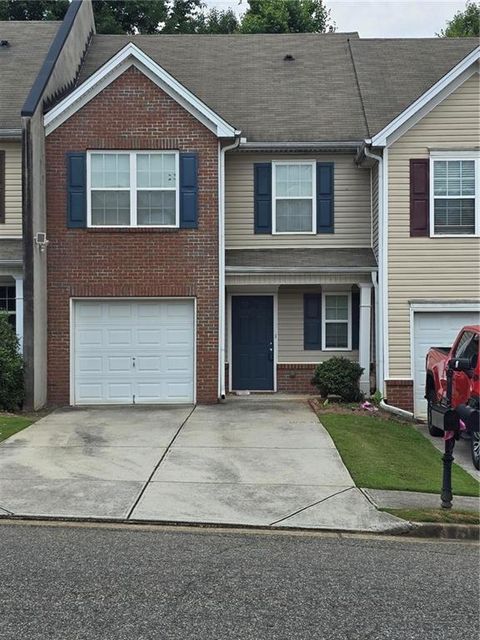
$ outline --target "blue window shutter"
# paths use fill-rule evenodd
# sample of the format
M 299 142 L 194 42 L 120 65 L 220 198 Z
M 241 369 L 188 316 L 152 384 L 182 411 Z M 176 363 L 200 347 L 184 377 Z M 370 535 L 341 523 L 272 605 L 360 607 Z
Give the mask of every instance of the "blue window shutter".
M 312 294 L 304 294 L 304 350 L 321 350 L 322 337 L 321 333 L 322 327 L 321 308 L 322 298 L 321 293 L 316 293 Z
M 272 167 L 271 163 L 254 163 L 254 230 L 255 234 L 272 234 Z
M 334 233 L 334 163 L 328 163 L 318 162 L 316 167 L 317 195 L 317 233 Z
M 83 228 L 87 226 L 86 215 L 86 154 L 79 152 L 71 152 L 67 154 L 67 228 Z
M 180 228 L 198 228 L 198 159 L 196 153 L 180 153 Z
M 357 290 L 353 290 L 351 299 L 352 309 L 351 308 L 352 316 L 352 350 L 358 350 L 359 346 L 359 333 L 360 311 L 360 292 Z

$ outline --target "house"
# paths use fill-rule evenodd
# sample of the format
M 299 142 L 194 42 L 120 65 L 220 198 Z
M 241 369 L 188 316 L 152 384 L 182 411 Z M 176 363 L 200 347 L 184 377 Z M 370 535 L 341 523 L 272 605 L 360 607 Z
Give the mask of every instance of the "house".
M 411 411 L 422 386 L 417 370 L 426 329 L 445 327 L 434 336 L 449 341 L 449 327 L 478 313 L 478 293 L 472 289 L 479 230 L 469 224 L 472 198 L 459 209 L 449 201 L 450 172 L 465 174 L 465 190 L 478 189 L 478 161 L 469 159 L 478 151 L 478 46 L 474 40 L 363 40 L 356 34 L 251 35 L 247 36 L 92 36 L 74 87 L 45 112 L 46 234 L 49 245 L 39 257 L 46 270 L 46 285 L 33 293 L 32 309 L 38 298 L 47 299 L 46 330 L 32 340 L 38 353 L 48 354 L 34 369 L 33 403 L 72 404 L 215 402 L 232 390 L 308 392 L 315 364 L 336 354 L 361 362 L 363 392 L 377 386 L 392 404 Z M 436 184 L 429 202 L 426 169 Z M 436 187 L 447 191 L 440 205 L 436 198 Z M 445 259 L 454 253 L 455 269 Z
M 25 357 L 27 387 L 37 407 L 47 402 L 42 383 L 42 372 L 46 367 L 45 352 L 41 349 L 46 337 L 45 297 L 46 293 L 43 266 L 43 237 L 45 226 L 45 132 L 43 122 L 43 108 L 68 90 L 74 81 L 94 27 L 91 5 L 74 0 L 63 22 L 51 21 L 0 21 L 0 303 L 0 310 L 6 311 L 16 331 Z M 38 375 L 34 382 L 34 367 Z
M 23 258 L 22 235 L 22 123 L 20 113 L 23 104 L 39 71 L 48 49 L 58 30 L 61 23 L 57 22 L 0 22 L 0 224 L 0 310 L 7 312 L 12 326 L 16 329 L 19 340 L 23 342 Z

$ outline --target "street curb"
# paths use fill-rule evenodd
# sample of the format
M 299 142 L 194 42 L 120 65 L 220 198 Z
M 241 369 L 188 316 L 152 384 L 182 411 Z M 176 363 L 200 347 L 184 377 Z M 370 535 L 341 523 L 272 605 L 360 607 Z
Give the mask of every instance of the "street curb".
M 451 540 L 478 541 L 480 537 L 480 526 L 472 525 L 410 522 L 406 520 L 401 520 L 403 525 L 380 531 L 351 530 L 328 528 L 268 526 L 254 525 L 240 525 L 220 523 L 198 523 L 174 521 L 130 520 L 114 518 L 94 518 L 39 516 L 4 515 L 0 513 L 0 525 L 3 521 L 9 524 L 54 524 L 58 525 L 64 524 L 119 525 L 165 527 L 194 530 L 217 529 L 234 533 L 243 531 L 294 534 L 302 533 L 309 534 L 354 535 L 366 535 L 374 537 L 423 538 Z
M 456 540 L 471 540 L 480 541 L 480 525 L 471 525 L 448 523 L 438 523 L 416 522 L 412 522 L 413 528 L 404 535 L 425 538 L 434 538 Z

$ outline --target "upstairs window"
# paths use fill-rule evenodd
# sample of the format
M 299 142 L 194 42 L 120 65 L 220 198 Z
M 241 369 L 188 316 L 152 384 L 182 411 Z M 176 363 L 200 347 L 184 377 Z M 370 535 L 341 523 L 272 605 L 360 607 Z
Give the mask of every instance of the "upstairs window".
M 302 162 L 298 163 L 286 162 L 273 163 L 273 191 L 272 195 L 273 207 L 273 233 L 279 234 L 283 233 L 312 234 L 316 233 L 316 187 L 315 162 Z
M 431 209 L 433 216 L 433 235 L 471 235 L 478 234 L 478 184 L 479 178 L 478 174 L 479 160 L 472 158 L 448 158 L 442 159 L 433 158 L 432 184 L 431 195 L 433 202 Z
M 97 227 L 179 227 L 179 157 L 177 152 L 90 152 L 87 156 L 88 196 L 88 226 Z

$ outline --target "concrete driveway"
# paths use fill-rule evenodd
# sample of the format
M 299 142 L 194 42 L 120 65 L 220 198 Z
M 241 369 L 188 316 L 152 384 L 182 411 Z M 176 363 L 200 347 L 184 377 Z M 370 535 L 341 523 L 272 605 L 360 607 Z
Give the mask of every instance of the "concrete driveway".
M 56 411 L 0 445 L 0 515 L 15 515 L 152 521 L 319 528 L 370 531 L 401 530 L 405 524 L 390 515 L 378 512 L 354 484 L 328 434 L 304 401 L 262 400 L 240 398 L 212 407 L 69 409 Z

